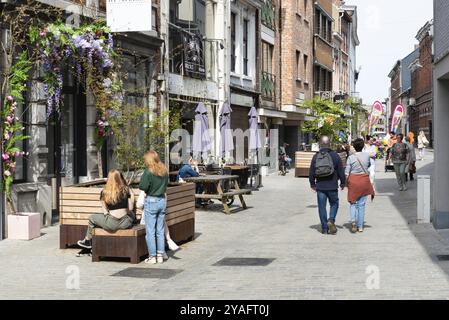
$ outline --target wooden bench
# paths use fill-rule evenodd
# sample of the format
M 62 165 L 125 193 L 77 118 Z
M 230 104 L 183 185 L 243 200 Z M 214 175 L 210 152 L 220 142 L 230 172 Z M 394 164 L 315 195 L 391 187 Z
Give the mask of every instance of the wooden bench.
M 295 153 L 295 177 L 309 177 L 309 171 L 311 162 L 313 157 L 316 153 L 317 152 L 307 152 L 299 151 Z M 341 152 L 343 153 L 338 153 L 342 161 L 343 166 L 346 166 L 346 161 L 347 156 L 345 152 Z
M 195 196 L 196 198 L 207 199 L 219 199 L 232 197 L 242 195 L 248 195 L 252 193 L 252 190 L 250 189 L 241 189 L 239 190 L 230 190 L 226 192 L 225 191 L 222 195 L 218 194 L 214 195 L 215 194 L 196 194 Z
M 112 233 L 100 228 L 95 228 L 93 232 L 92 247 L 92 261 L 99 262 L 104 257 L 129 258 L 131 263 L 135 264 L 140 262 L 142 258 L 148 257 L 148 251 L 145 237 L 146 233 L 144 225 L 134 225 L 131 229 L 121 230 Z
M 99 199 L 102 188 L 90 187 L 79 187 L 62 187 L 60 194 L 60 248 L 64 249 L 70 246 L 76 245 L 78 240 L 83 239 L 86 235 L 88 220 L 91 214 L 104 214 Z M 148 254 L 145 238 L 145 225 L 135 225 L 132 229 L 120 230 L 114 233 L 110 233 L 102 229 L 94 228 L 92 255 L 93 261 L 98 261 L 102 257 L 128 257 L 134 263 L 142 257 Z M 193 183 L 178 185 L 170 185 L 167 190 L 167 203 L 166 222 L 169 229 L 171 238 L 177 243 L 181 243 L 193 240 L 194 236 L 195 208 L 195 187 Z M 142 215 L 142 210 L 136 209 L 136 217 L 139 222 Z M 133 189 L 136 201 L 140 192 L 138 189 Z

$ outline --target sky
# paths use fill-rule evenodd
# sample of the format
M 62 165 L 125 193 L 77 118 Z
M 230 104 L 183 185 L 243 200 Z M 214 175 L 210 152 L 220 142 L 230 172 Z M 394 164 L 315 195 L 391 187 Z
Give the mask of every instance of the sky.
M 358 33 L 360 45 L 357 49 L 357 66 L 362 68 L 356 90 L 359 92 L 364 104 L 371 105 L 377 100 L 384 101 L 388 94 L 390 82 L 388 76 L 396 61 L 405 57 L 414 50 L 414 45 L 418 43 L 415 37 L 420 28 L 429 20 L 433 18 L 433 0 L 347 0 L 345 4 L 358 6 Z

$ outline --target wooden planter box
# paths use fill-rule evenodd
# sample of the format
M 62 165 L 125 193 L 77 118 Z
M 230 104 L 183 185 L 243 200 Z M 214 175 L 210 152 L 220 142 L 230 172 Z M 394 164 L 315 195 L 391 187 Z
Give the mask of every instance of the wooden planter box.
M 309 177 L 309 172 L 310 166 L 312 159 L 316 152 L 307 152 L 299 151 L 295 153 L 295 177 Z M 345 152 L 341 153 L 338 153 L 340 157 L 342 160 L 343 166 L 346 166 L 346 160 L 347 156 Z
M 105 183 L 101 181 L 77 186 L 61 187 L 60 192 L 60 248 L 64 249 L 70 246 L 76 245 L 78 240 L 83 239 L 86 234 L 88 221 L 90 214 L 104 214 L 99 199 L 102 188 L 94 186 Z M 170 231 L 170 236 L 175 242 L 180 243 L 190 241 L 194 239 L 195 205 L 195 184 L 189 183 L 177 185 L 169 185 L 167 192 L 167 212 L 166 221 Z M 138 221 L 140 221 L 143 211 L 138 208 L 135 213 Z M 141 190 L 133 189 L 136 201 Z

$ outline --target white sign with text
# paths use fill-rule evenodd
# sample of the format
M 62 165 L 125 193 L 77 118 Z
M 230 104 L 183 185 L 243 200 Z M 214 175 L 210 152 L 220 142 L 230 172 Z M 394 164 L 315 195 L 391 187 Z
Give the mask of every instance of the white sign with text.
M 152 7 L 151 0 L 107 0 L 107 24 L 113 33 L 114 32 L 148 31 L 152 31 Z

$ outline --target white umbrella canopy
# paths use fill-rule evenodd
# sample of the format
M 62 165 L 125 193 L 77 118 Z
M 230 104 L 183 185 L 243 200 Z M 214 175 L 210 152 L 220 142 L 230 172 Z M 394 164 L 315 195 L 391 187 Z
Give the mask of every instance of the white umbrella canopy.
M 231 114 L 232 110 L 228 102 L 225 102 L 222 107 L 219 114 L 220 124 L 220 148 L 219 148 L 221 156 L 225 155 L 225 154 L 234 150 L 234 146 L 231 125 Z
M 195 110 L 195 120 L 193 132 L 193 146 L 192 146 L 194 157 L 199 157 L 203 154 L 204 157 L 207 153 L 211 150 L 211 142 L 209 134 L 209 123 L 208 119 L 207 110 L 204 103 L 200 102 Z

